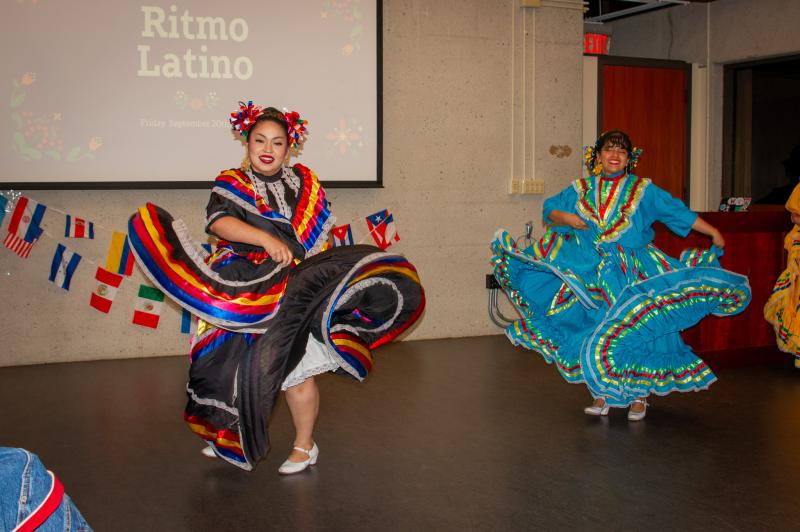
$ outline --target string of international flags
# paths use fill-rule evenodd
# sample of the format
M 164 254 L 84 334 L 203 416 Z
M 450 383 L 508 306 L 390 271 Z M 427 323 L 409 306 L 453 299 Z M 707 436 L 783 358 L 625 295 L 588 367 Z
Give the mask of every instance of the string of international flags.
M 124 232 L 108 230 L 84 218 L 77 217 L 59 209 L 47 206 L 31 198 L 12 191 L 2 191 L 0 195 L 0 228 L 9 213 L 4 246 L 23 259 L 28 258 L 34 245 L 44 236 L 57 242 L 49 273 L 49 281 L 69 292 L 72 280 L 81 262 L 85 261 L 95 266 L 95 286 L 89 298 L 89 306 L 101 313 L 109 314 L 116 295 L 125 280 L 133 274 L 134 259 L 127 236 Z M 63 239 L 95 239 L 95 227 L 112 232 L 104 266 L 70 249 L 42 227 L 46 213 L 55 212 L 65 217 Z M 154 329 L 158 327 L 165 295 L 158 288 L 145 284 L 139 284 L 132 320 L 133 324 Z M 362 243 L 370 236 L 378 248 L 385 250 L 400 240 L 392 214 L 387 208 L 365 217 L 367 233 L 358 243 Z M 336 246 L 355 245 L 352 223 L 332 227 L 331 232 L 331 245 Z M 181 333 L 188 334 L 191 329 L 191 314 L 182 308 Z M 211 254 L 211 245 L 201 244 L 207 253 Z

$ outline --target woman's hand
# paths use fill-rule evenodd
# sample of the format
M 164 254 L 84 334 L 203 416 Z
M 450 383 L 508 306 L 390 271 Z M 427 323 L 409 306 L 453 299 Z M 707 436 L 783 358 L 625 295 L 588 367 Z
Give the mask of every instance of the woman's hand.
M 558 210 L 552 210 L 548 217 L 555 225 L 564 226 L 568 226 L 580 230 L 586 230 L 588 227 L 586 223 L 578 215 Z
M 691 227 L 695 230 L 712 238 L 713 244 L 718 247 L 723 248 L 725 244 L 725 240 L 722 236 L 719 230 L 698 216 Z
M 280 239 L 267 233 L 263 233 L 263 236 L 259 245 L 261 245 L 274 261 L 279 263 L 283 267 L 288 266 L 293 261 L 293 256 L 291 251 L 287 245 Z
M 588 227 L 584 220 L 577 215 L 569 213 L 566 213 L 567 217 L 567 225 L 575 229 L 582 230 L 586 230 Z
M 277 237 L 232 216 L 228 215 L 218 218 L 208 227 L 217 237 L 227 240 L 262 247 L 274 261 L 284 266 L 289 265 L 293 259 L 292 253 L 288 246 Z
M 725 245 L 725 241 L 723 237 L 719 231 L 715 229 L 713 233 L 710 235 L 712 239 L 713 244 L 718 247 L 723 249 Z

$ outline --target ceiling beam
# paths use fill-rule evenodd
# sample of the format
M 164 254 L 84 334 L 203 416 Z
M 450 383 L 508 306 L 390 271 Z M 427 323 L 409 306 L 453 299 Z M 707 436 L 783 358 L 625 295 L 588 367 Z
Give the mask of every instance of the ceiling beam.
M 689 4 L 690 0 L 622 0 L 632 3 L 637 3 L 638 5 L 628 8 L 614 11 L 613 12 L 592 17 L 585 18 L 583 22 L 590 23 L 597 23 L 601 24 L 608 21 L 649 11 L 662 8 Z

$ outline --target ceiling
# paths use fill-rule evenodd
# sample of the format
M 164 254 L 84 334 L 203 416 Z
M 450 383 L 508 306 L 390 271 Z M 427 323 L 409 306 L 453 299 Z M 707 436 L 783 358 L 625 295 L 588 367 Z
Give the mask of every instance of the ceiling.
M 587 0 L 587 10 L 584 15 L 584 21 L 590 23 L 601 23 L 621 18 L 633 16 L 659 9 L 686 5 L 692 3 L 707 3 L 715 1 L 713 0 Z

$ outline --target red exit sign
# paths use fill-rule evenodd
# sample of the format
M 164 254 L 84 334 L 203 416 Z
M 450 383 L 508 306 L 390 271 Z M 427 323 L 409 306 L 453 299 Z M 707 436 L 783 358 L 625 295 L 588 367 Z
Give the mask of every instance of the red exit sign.
M 610 43 L 609 35 L 586 33 L 584 43 L 584 53 L 588 54 L 603 55 L 607 55 Z

